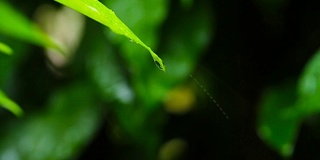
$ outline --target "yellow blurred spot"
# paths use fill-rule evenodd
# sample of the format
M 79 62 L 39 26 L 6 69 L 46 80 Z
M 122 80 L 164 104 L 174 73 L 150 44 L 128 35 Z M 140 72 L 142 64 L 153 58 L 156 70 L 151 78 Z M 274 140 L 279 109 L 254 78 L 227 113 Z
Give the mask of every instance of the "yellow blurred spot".
M 195 96 L 191 88 L 189 87 L 179 87 L 175 88 L 168 93 L 166 98 L 165 101 L 165 110 L 170 113 L 178 114 L 182 114 L 186 113 L 192 109 L 194 105 L 195 101 Z
M 186 151 L 187 147 L 187 143 L 182 139 L 179 138 L 175 138 L 171 140 L 162 145 L 159 151 L 159 160 L 173 160 L 180 159 L 185 151 Z

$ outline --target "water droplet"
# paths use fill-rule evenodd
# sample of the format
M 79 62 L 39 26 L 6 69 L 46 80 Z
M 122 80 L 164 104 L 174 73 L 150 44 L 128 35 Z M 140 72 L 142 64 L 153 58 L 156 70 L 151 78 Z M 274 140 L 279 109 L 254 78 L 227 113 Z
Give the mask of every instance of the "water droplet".
M 130 42 L 135 42 L 131 39 L 129 39 Z
M 161 70 L 163 70 L 163 69 L 159 62 L 155 60 L 156 61 L 154 61 L 156 66 Z

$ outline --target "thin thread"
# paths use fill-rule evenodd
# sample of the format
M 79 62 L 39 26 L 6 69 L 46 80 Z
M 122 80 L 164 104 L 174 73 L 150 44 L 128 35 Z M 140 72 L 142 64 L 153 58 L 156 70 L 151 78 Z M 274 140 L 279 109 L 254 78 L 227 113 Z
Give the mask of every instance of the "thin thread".
M 211 95 L 198 81 L 190 74 L 189 76 L 193 79 L 196 83 L 209 97 L 216 105 L 218 109 L 219 108 L 220 111 L 222 112 L 226 119 L 229 119 L 228 115 L 227 115 L 224 111 L 216 101 Z

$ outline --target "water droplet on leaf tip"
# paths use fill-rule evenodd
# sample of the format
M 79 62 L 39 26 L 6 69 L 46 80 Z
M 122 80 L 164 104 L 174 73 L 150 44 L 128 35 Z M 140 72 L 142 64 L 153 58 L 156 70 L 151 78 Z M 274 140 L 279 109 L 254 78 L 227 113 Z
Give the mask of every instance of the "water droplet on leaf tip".
M 154 61 L 156 66 L 161 70 L 163 70 L 163 69 L 158 61 L 154 60 L 156 61 Z

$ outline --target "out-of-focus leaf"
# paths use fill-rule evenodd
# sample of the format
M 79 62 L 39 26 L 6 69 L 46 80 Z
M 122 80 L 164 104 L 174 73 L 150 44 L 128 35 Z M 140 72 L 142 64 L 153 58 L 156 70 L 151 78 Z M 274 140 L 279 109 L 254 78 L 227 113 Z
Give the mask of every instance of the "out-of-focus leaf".
M 258 126 L 257 130 L 260 137 L 262 139 L 269 145 L 283 156 L 288 157 L 292 155 L 294 148 L 296 139 L 301 121 L 302 120 L 299 112 L 295 106 L 296 99 L 295 84 L 289 83 L 281 86 L 281 87 L 269 89 L 264 95 L 260 108 L 260 111 L 258 117 Z
M 50 48 L 54 48 L 60 51 L 62 51 L 61 47 L 60 47 L 55 43 L 43 32 L 33 23 L 30 21 L 22 14 L 17 11 L 12 7 L 4 1 L 0 1 L 0 20 L 1 18 L 0 25 L 0 33 L 4 35 L 19 39 L 28 42 L 45 47 Z
M 74 159 L 78 153 L 88 142 L 97 128 L 101 117 L 100 110 L 96 103 L 94 95 L 88 87 L 84 87 L 86 83 L 80 83 L 59 91 L 53 94 L 48 104 L 48 110 L 41 112 L 31 113 L 26 116 L 24 120 L 17 123 L 9 123 L 5 128 L 1 128 L 0 154 L 0 160 L 16 159 L 31 160 L 41 160 L 48 159 L 53 160 L 70 159 Z
M 283 84 L 282 87 L 270 89 L 264 96 L 264 99 L 261 104 L 261 109 L 258 122 L 258 132 L 261 138 L 268 144 L 282 155 L 282 156 L 287 157 L 291 156 L 292 152 L 293 152 L 296 138 L 300 125 L 301 121 L 306 117 L 316 113 L 320 111 L 320 52 L 319 50 L 306 66 L 302 75 L 300 79 L 297 87 L 293 84 Z M 295 94 L 297 93 L 296 89 L 298 89 L 298 95 Z
M 308 62 L 300 79 L 298 88 L 299 92 L 299 110 L 307 116 L 311 114 L 313 114 L 320 111 L 320 51 L 319 49 L 312 59 Z
M 15 102 L 8 98 L 2 90 L 0 90 L 0 106 L 4 108 L 5 108 L 13 113 L 17 116 L 19 117 L 23 115 L 23 111 Z
M 11 55 L 13 51 L 12 50 L 9 46 L 1 42 L 0 43 L 0 52 L 4 53 L 8 55 Z
M 111 101 L 115 100 L 121 103 L 125 103 L 127 104 L 133 101 L 133 92 L 129 86 L 124 76 L 124 72 L 121 72 L 120 65 L 121 64 L 117 63 L 116 54 L 112 47 L 109 43 L 105 41 L 106 39 L 102 36 L 97 35 L 93 37 L 98 41 L 93 41 L 86 43 L 87 45 L 85 52 L 87 53 L 90 52 L 90 54 L 87 59 L 87 71 L 101 93 L 105 101 Z
M 97 0 L 56 0 L 56 1 L 73 9 L 99 22 L 107 26 L 114 32 L 118 34 L 123 35 L 130 39 L 132 41 L 138 44 L 139 44 L 148 50 L 157 66 L 160 70 L 165 71 L 165 67 L 161 59 L 153 52 L 151 48 L 141 41 L 124 23 L 118 18 L 114 12 L 106 7 L 101 3 Z

